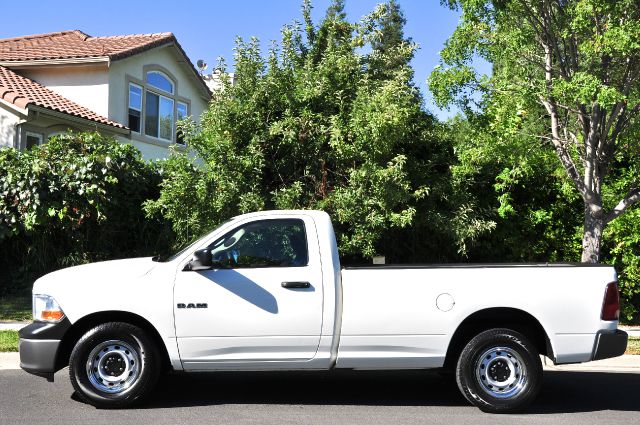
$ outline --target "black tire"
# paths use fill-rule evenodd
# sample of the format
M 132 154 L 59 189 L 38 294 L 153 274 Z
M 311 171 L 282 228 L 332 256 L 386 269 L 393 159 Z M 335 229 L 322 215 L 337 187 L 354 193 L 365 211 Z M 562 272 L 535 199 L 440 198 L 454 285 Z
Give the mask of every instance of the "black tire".
M 78 396 L 84 401 L 98 408 L 123 408 L 139 401 L 152 390 L 158 378 L 161 364 L 159 351 L 153 342 L 139 327 L 124 322 L 111 322 L 96 326 L 83 335 L 76 344 L 70 356 L 69 369 L 70 380 Z
M 456 369 L 456 379 L 459 389 L 468 401 L 486 413 L 513 413 L 523 411 L 537 396 L 542 386 L 542 367 L 538 351 L 535 347 L 525 336 L 520 333 L 509 329 L 500 328 L 484 331 L 473 338 L 465 347 L 459 357 Z

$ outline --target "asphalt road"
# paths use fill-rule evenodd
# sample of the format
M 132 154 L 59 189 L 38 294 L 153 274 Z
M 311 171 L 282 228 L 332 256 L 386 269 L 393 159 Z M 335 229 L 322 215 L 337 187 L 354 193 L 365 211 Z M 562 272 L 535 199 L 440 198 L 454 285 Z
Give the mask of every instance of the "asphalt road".
M 543 393 L 527 414 L 500 416 L 485 414 L 467 404 L 459 393 L 452 379 L 425 372 L 260 373 L 225 373 L 202 375 L 174 375 L 163 379 L 147 402 L 132 410 L 98 410 L 77 400 L 73 393 L 65 369 L 57 374 L 55 384 L 18 370 L 0 371 L 0 424 L 65 424 L 155 425 L 171 424 L 367 424 L 494 424 L 638 424 L 640 407 L 640 373 L 617 373 L 545 371 Z

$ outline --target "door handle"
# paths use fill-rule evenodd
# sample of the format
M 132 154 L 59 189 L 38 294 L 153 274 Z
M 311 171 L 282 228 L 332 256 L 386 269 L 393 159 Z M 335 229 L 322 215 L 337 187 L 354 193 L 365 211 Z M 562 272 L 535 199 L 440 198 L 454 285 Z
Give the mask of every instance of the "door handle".
M 310 285 L 311 286 L 309 282 L 301 281 L 292 281 L 290 282 L 282 282 L 281 285 L 284 288 L 290 289 L 303 288 L 310 288 Z

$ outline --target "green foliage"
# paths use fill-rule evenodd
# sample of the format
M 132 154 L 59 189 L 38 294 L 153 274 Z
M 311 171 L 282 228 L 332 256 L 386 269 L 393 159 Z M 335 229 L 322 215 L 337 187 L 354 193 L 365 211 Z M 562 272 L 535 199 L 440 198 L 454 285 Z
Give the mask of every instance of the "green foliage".
M 162 222 L 146 220 L 140 205 L 146 199 L 156 197 L 161 175 L 155 167 L 142 161 L 139 152 L 131 146 L 119 143 L 95 133 L 70 134 L 55 137 L 45 145 L 24 151 L 0 149 L 0 245 L 3 256 L 0 267 L 0 291 L 11 291 L 16 282 L 23 282 L 55 269 L 91 261 L 147 254 L 167 244 L 171 235 Z
M 575 261 L 579 260 L 580 242 L 579 227 L 581 223 L 579 211 L 580 199 L 575 195 L 563 174 L 554 172 L 553 153 L 545 150 L 531 150 L 523 157 L 513 148 L 524 141 L 515 138 L 510 140 L 499 137 L 486 128 L 489 121 L 483 115 L 470 115 L 469 119 L 455 118 L 448 124 L 459 162 L 453 166 L 453 175 L 458 185 L 473 196 L 475 212 L 482 211 L 486 220 L 493 222 L 492 232 L 484 232 L 469 249 L 469 258 L 474 261 L 524 262 Z
M 422 98 L 412 81 L 413 73 L 409 62 L 417 46 L 403 36 L 404 18 L 396 1 L 379 6 L 358 24 L 346 22 L 341 2 L 334 2 L 318 26 L 309 19 L 310 2 L 303 3 L 304 33 L 298 23 L 283 27 L 281 45 L 273 45 L 263 58 L 257 40 L 237 40 L 235 52 L 235 85 L 227 84 L 214 97 L 199 126 L 184 122 L 187 142 L 199 160 L 177 153 L 164 165 L 165 174 L 160 199 L 145 203 L 148 214 L 170 218 L 180 243 L 185 243 L 228 217 L 241 213 L 264 209 L 322 209 L 331 213 L 339 235 L 340 247 L 344 255 L 368 257 L 380 252 L 404 260 L 422 255 L 422 260 L 443 253 L 431 245 L 432 253 L 407 247 L 391 252 L 386 240 L 395 232 L 412 227 L 412 231 L 431 241 L 445 240 L 455 256 L 455 243 L 463 244 L 470 233 L 442 225 L 456 215 L 456 203 L 447 199 L 450 194 L 449 165 L 453 158 L 448 141 L 444 140 L 433 117 L 422 109 Z M 471 220 L 459 214 L 459 228 L 472 227 Z
M 18 350 L 19 336 L 17 331 L 9 330 L 2 330 L 0 333 L 0 352 L 17 352 Z

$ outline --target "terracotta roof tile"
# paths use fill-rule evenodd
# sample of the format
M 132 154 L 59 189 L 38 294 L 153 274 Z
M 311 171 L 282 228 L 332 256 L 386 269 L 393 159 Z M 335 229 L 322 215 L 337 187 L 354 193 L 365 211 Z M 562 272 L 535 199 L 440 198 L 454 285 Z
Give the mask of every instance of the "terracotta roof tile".
M 154 34 L 146 34 L 100 37 L 92 37 L 78 30 L 60 32 L 4 39 L 0 39 L 0 61 L 5 62 L 33 60 L 64 59 L 96 57 L 107 57 L 112 60 L 124 58 L 148 49 L 176 41 L 174 35 L 170 32 Z
M 95 122 L 119 128 L 126 129 L 122 124 L 112 121 L 50 90 L 36 82 L 20 75 L 5 67 L 0 66 L 0 99 L 1 99 L 23 109 L 30 105 L 36 106 L 82 118 Z

